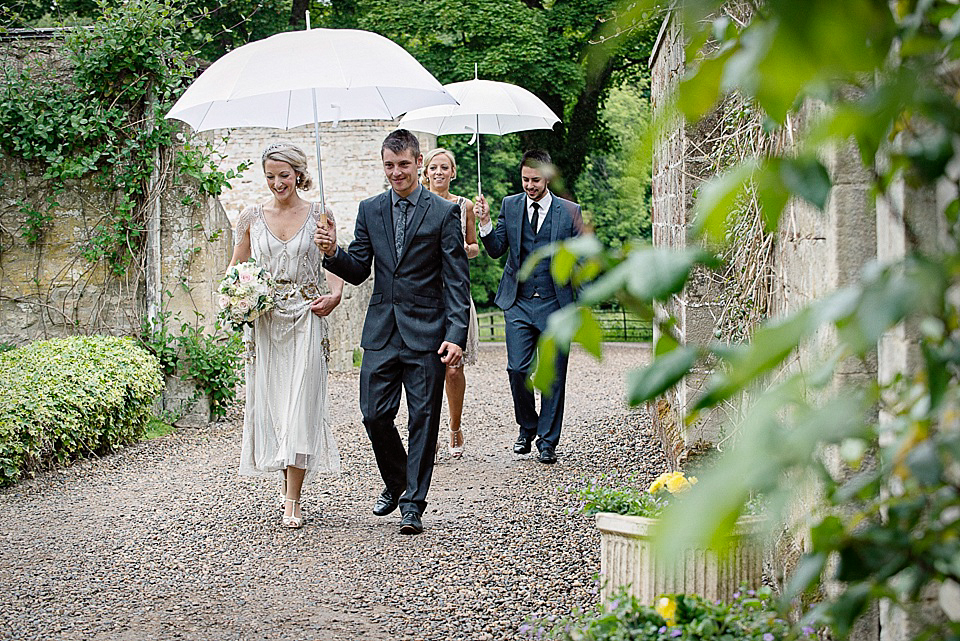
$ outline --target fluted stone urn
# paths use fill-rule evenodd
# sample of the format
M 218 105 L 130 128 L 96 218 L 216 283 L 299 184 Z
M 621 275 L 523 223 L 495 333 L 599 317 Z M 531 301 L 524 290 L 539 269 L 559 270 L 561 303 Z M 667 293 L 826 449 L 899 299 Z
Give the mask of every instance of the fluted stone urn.
M 737 523 L 727 550 L 721 553 L 708 549 L 687 549 L 670 562 L 654 551 L 652 532 L 658 519 L 601 512 L 596 515 L 596 523 L 601 535 L 601 577 L 604 601 L 620 588 L 626 586 L 629 592 L 645 604 L 652 605 L 660 595 L 677 593 L 696 594 L 708 599 L 730 601 L 743 583 L 752 588 L 761 587 L 764 550 L 760 534 L 763 522 L 762 517 L 743 517 Z

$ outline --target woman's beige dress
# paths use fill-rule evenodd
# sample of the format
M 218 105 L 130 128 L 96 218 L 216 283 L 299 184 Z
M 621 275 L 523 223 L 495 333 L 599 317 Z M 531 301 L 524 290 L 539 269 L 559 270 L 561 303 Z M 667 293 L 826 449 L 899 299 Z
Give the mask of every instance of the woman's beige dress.
M 249 228 L 252 258 L 270 272 L 277 284 L 277 306 L 259 317 L 244 332 L 246 351 L 246 402 L 239 474 L 249 476 L 274 476 L 289 465 L 305 469 L 307 481 L 319 473 L 335 474 L 340 472 L 340 457 L 331 429 L 328 407 L 327 369 L 329 354 L 328 321 L 311 313 L 310 302 L 329 291 L 321 264 L 321 255 L 312 238 L 321 207 L 314 203 L 302 228 L 287 242 L 280 241 L 267 226 L 261 205 L 250 207 L 243 211 L 237 223 L 238 243 Z

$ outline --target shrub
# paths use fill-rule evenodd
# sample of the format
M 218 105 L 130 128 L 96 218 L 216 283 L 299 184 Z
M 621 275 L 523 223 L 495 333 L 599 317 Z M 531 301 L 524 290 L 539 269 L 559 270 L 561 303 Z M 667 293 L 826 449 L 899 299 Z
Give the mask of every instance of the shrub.
M 768 588 L 757 591 L 747 591 L 740 594 L 731 603 L 711 602 L 695 595 L 665 595 L 655 607 L 646 606 L 623 590 L 614 595 L 608 603 L 570 617 L 550 622 L 526 624 L 523 628 L 531 637 L 570 641 L 778 641 L 788 638 L 813 639 L 814 630 L 808 628 L 791 632 L 791 627 L 772 607 L 772 598 Z
M 158 360 L 136 345 L 131 339 L 105 336 L 90 336 L 55 339 L 37 342 L 0 354 L 0 485 L 9 484 L 36 470 L 56 464 L 62 464 L 87 453 L 102 453 L 142 436 L 151 414 L 153 400 L 163 389 L 163 381 Z

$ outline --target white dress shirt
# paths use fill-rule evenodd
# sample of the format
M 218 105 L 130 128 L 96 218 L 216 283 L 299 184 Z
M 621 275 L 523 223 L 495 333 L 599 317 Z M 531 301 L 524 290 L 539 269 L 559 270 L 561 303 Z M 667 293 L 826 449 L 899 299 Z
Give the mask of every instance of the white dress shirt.
M 533 201 L 528 195 L 525 200 L 526 212 L 529 221 L 532 223 L 533 217 L 533 211 L 532 204 L 535 202 L 540 206 L 538 223 L 537 228 L 533 231 L 538 232 L 543 223 L 552 203 L 552 194 L 548 189 L 544 195 L 539 201 Z M 480 236 L 486 236 L 494 229 L 492 220 L 486 224 L 480 227 Z

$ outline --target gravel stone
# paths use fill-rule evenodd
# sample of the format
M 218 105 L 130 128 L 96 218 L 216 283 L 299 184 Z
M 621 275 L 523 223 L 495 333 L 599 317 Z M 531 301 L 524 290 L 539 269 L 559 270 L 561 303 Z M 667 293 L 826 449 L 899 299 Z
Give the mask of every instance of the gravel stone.
M 358 372 L 330 374 L 331 414 L 344 465 L 341 477 L 318 480 L 304 488 L 306 526 L 296 531 L 281 529 L 278 483 L 237 476 L 243 405 L 234 405 L 224 421 L 126 447 L 115 454 L 78 463 L 0 491 L 0 640 L 171 640 L 422 641 L 523 639 L 519 628 L 529 617 L 561 616 L 596 603 L 600 540 L 591 518 L 577 512 L 577 499 L 566 490 L 600 474 L 646 483 L 662 471 L 665 463 L 645 410 L 626 408 L 623 399 L 625 373 L 649 360 L 646 345 L 607 344 L 602 364 L 575 346 L 570 359 L 564 429 L 555 465 L 541 465 L 534 454 L 518 457 L 511 453 L 516 434 L 502 344 L 481 344 L 479 364 L 467 368 L 463 458 L 455 461 L 446 452 L 446 417 L 441 427 L 441 447 L 424 517 L 425 533 L 414 537 L 399 535 L 399 512 L 379 519 L 370 510 L 382 486 L 358 410 Z M 398 422 L 405 426 L 406 412 L 402 406 Z

